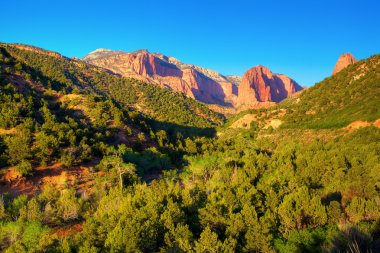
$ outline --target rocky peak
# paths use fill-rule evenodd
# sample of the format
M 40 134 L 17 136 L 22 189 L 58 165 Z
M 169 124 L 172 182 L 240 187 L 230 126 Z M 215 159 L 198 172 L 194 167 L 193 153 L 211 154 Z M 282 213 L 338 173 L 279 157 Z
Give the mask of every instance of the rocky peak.
M 107 57 L 113 55 L 122 53 L 122 51 L 116 51 L 108 49 L 100 48 L 91 52 L 82 59 L 85 61 L 89 61 L 93 60 Z
M 191 64 L 186 64 L 175 58 L 158 53 L 151 53 L 144 49 L 138 50 L 130 53 L 126 52 L 103 49 L 99 49 L 91 53 L 82 59 L 94 65 L 105 68 L 113 72 L 128 77 L 133 77 L 148 82 L 160 85 L 185 94 L 200 101 L 211 104 L 228 105 L 235 106 L 241 104 L 249 105 L 253 102 L 264 102 L 271 101 L 278 102 L 297 91 L 302 89 L 299 85 L 287 76 L 274 74 L 265 66 L 259 65 L 246 72 L 243 78 L 239 76 L 225 76 L 215 71 Z
M 103 52 L 108 52 L 113 50 L 108 49 L 100 48 L 98 49 L 97 49 L 90 53 L 91 54 Z
M 133 55 L 144 54 L 149 54 L 149 51 L 146 49 L 140 49 L 132 52 Z
M 272 73 L 269 68 L 261 65 L 252 68 L 245 72 L 241 84 L 239 85 L 238 96 L 238 105 L 246 105 L 253 104 L 259 102 L 269 102 L 267 101 L 279 102 L 289 96 L 298 91 L 302 90 L 302 87 L 289 77 L 285 75 Z
M 333 75 L 339 72 L 343 69 L 352 64 L 356 63 L 357 61 L 352 54 L 348 53 L 343 53 L 339 58 L 336 64 L 332 73 Z

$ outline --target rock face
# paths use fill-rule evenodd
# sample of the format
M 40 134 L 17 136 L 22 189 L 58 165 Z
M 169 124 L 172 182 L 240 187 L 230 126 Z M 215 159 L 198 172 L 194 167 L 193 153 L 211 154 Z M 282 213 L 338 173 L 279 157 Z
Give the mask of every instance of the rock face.
M 246 72 L 243 78 L 236 76 L 224 76 L 212 70 L 189 64 L 183 63 L 176 58 L 170 57 L 157 53 L 150 53 L 146 50 L 140 50 L 130 53 L 105 49 L 97 49 L 82 59 L 89 63 L 109 70 L 127 77 L 132 77 L 144 81 L 167 87 L 175 91 L 183 93 L 190 97 L 209 104 L 213 104 L 234 106 L 262 102 L 273 101 L 278 102 L 302 88 L 287 76 L 272 74 L 269 69 L 262 67 L 256 67 Z
M 110 70 L 127 77 L 133 77 L 137 79 L 167 87 L 175 91 L 184 93 L 188 96 L 209 104 L 215 104 L 232 105 L 236 102 L 237 92 L 237 86 L 224 76 L 214 71 L 201 67 L 183 63 L 173 57 L 169 57 L 156 53 L 150 53 L 146 50 L 140 50 L 130 53 L 118 51 L 113 51 L 105 49 L 98 49 L 83 58 L 87 62 Z
M 237 101 L 237 105 L 245 105 L 256 104 L 259 102 L 279 102 L 289 96 L 298 91 L 302 90 L 302 87 L 293 80 L 285 75 L 279 74 L 274 74 L 267 68 L 263 66 L 256 66 L 247 71 L 244 75 L 241 83 L 239 86 L 238 93 L 239 95 Z
M 22 44 L 10 44 L 17 48 L 22 50 L 26 50 L 38 53 L 43 54 L 54 57 L 59 58 L 67 58 L 56 52 L 43 49 L 38 47 Z
M 332 73 L 332 75 L 333 75 L 339 72 L 343 69 L 347 67 L 349 65 L 356 63 L 357 61 L 353 56 L 352 54 L 348 53 L 343 53 L 339 58 L 336 64 Z

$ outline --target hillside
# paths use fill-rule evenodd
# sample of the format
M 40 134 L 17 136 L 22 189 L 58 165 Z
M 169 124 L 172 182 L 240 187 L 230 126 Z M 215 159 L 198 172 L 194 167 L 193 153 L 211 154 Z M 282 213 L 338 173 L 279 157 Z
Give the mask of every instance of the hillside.
M 380 100 L 380 55 L 375 56 L 360 61 L 345 68 L 338 73 L 284 100 L 276 106 L 269 108 L 255 109 L 243 111 L 230 117 L 228 121 L 223 127 L 224 129 L 232 125 L 244 128 L 242 124 L 249 127 L 250 121 L 243 119 L 250 117 L 263 127 L 268 125 L 273 120 L 279 121 L 282 129 L 339 129 L 357 121 L 368 122 L 369 125 L 373 123 L 380 118 L 380 112 L 378 104 Z M 243 122 L 240 125 L 238 121 Z
M 13 196 L 22 193 L 30 195 L 35 194 L 41 185 L 51 182 L 62 186 L 67 184 L 86 191 L 87 186 L 93 184 L 94 177 L 89 173 L 107 153 L 113 153 L 112 149 L 122 144 L 129 148 L 130 158 L 137 165 L 136 173 L 141 176 L 149 176 L 162 170 L 164 164 L 170 167 L 181 162 L 185 140 L 202 136 L 213 136 L 214 131 L 212 127 L 223 122 L 223 117 L 209 110 L 205 105 L 169 90 L 131 79 L 126 79 L 80 61 L 69 59 L 57 53 L 30 46 L 0 44 L 0 168 L 7 167 L 0 172 L 2 186 L 0 194 L 10 190 Z M 33 176 L 29 181 L 24 181 L 23 176 Z
M 380 55 L 379 54 L 351 65 L 332 76 L 327 78 L 321 82 L 303 92 L 298 96 L 290 98 L 282 102 L 279 106 L 287 110 L 286 114 L 283 119 L 284 121 L 284 127 L 301 128 L 338 128 L 349 124 L 357 120 L 370 121 L 374 121 L 380 118 L 380 109 L 378 103 L 380 100 Z
M 99 68 L 89 65 L 84 62 L 70 59 L 60 56 L 51 56 L 53 52 L 51 52 L 24 45 L 9 45 L 3 44 L 2 46 L 12 57 L 45 76 L 49 88 L 68 93 L 73 92 L 79 92 L 92 93 L 109 97 L 133 110 L 137 110 L 158 121 L 176 124 L 183 126 L 200 127 L 208 127 L 222 123 L 223 117 L 211 111 L 204 105 L 177 93 L 171 92 L 165 89 L 136 80 L 123 78 Z

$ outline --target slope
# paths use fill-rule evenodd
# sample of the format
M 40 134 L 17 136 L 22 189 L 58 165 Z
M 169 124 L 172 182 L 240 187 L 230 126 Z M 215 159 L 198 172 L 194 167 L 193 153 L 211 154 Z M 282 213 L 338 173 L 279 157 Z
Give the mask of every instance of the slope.
M 301 93 L 299 96 L 289 98 L 281 103 L 280 107 L 286 109 L 286 113 L 283 119 L 284 123 L 283 127 L 298 128 L 337 128 L 348 125 L 350 123 L 357 120 L 374 121 L 380 117 L 380 109 L 378 103 L 380 100 L 380 55 L 376 55 L 365 60 L 360 61 L 347 67 L 340 72 L 326 79 Z
M 2 44 L 9 54 L 26 65 L 34 69 L 50 80 L 47 84 L 53 89 L 62 89 L 66 92 L 76 92 L 95 93 L 101 95 L 107 96 L 121 103 L 131 109 L 139 111 L 143 113 L 157 121 L 163 122 L 167 122 L 184 126 L 204 128 L 223 123 L 223 117 L 211 111 L 204 105 L 194 100 L 168 90 L 133 79 L 129 79 L 121 77 L 103 69 L 89 65 L 82 61 L 78 60 L 69 59 L 54 53 L 29 46 L 21 45 L 8 45 Z
M 93 185 L 97 173 L 94 169 L 103 157 L 115 153 L 120 144 L 126 151 L 124 159 L 136 164 L 136 173 L 141 176 L 150 176 L 164 169 L 169 169 L 180 163 L 186 138 L 208 135 L 213 136 L 214 131 L 212 127 L 222 122 L 223 118 L 209 110 L 202 104 L 183 95 L 132 79 L 126 79 L 80 61 L 69 59 L 56 53 L 29 46 L 0 44 L 0 169 L 0 194 L 9 191 L 15 196 L 22 193 L 33 194 L 47 182 L 59 183 L 61 186 L 72 185 L 79 189 L 86 190 L 88 183 Z

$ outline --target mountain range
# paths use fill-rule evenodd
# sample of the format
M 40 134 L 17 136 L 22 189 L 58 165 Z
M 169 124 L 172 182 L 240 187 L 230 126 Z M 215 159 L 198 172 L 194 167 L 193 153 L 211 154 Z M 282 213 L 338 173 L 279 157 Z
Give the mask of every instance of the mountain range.
M 263 102 L 278 102 L 303 89 L 300 85 L 288 76 L 281 74 L 274 74 L 268 68 L 259 65 L 248 70 L 243 77 L 237 76 L 225 76 L 215 71 L 194 65 L 190 64 L 186 64 L 175 58 L 158 53 L 151 53 L 146 50 L 139 50 L 131 53 L 120 51 L 116 51 L 105 49 L 97 49 L 84 57 L 83 60 L 89 63 L 109 70 L 125 77 L 132 77 L 147 82 L 170 88 L 172 90 L 183 93 L 187 96 L 208 104 L 215 104 L 232 107 L 239 107 L 243 106 L 254 107 Z

